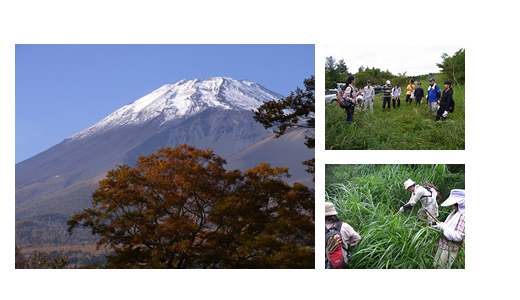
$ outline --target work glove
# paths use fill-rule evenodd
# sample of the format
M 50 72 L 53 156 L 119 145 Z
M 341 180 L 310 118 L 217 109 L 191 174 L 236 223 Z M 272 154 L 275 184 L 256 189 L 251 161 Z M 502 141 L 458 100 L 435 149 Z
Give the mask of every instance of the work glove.
M 448 114 L 448 111 L 444 111 L 444 112 L 442 116 L 444 118 L 446 118 Z
M 404 212 L 404 207 L 401 207 L 399 210 L 399 212 L 402 212 L 400 213 Z
M 433 227 L 438 229 L 442 231 L 444 231 L 445 225 L 445 223 L 444 222 L 440 222 L 435 225 Z

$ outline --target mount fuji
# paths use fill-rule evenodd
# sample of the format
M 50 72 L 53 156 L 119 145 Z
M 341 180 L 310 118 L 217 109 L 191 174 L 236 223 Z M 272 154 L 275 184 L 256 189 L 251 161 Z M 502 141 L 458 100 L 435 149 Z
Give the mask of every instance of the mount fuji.
M 274 166 L 287 166 L 292 176 L 289 180 L 302 182 L 313 187 L 310 174 L 306 173 L 302 162 L 314 157 L 314 151 L 303 146 L 305 135 L 314 135 L 314 129 L 296 129 L 279 138 L 275 138 L 273 133 L 254 121 L 252 111 L 266 101 L 284 97 L 267 89 L 256 83 L 224 77 L 215 77 L 202 80 L 182 80 L 174 84 L 167 84 L 145 96 L 117 110 L 90 127 L 75 134 L 43 152 L 16 164 L 16 245 L 28 247 L 39 245 L 60 245 L 71 242 L 64 230 L 50 235 L 59 226 L 53 223 L 61 222 L 90 205 L 92 192 L 96 189 L 98 181 L 106 176 L 107 171 L 123 164 L 134 165 L 139 156 L 153 154 L 161 147 L 174 147 L 184 143 L 202 149 L 210 149 L 228 162 L 227 168 L 245 170 L 265 161 Z

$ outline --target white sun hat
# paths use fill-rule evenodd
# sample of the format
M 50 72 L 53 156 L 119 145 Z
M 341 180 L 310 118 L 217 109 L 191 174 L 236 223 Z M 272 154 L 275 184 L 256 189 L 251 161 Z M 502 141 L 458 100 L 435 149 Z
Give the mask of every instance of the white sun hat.
M 330 202 L 325 202 L 325 216 L 328 216 L 337 215 L 337 213 L 335 209 L 334 204 Z
M 409 179 L 405 181 L 404 184 L 404 188 L 407 189 L 411 186 L 415 184 L 415 182 L 410 179 Z
M 451 190 L 450 195 L 441 205 L 442 206 L 449 206 L 456 203 L 458 204 L 459 211 L 463 214 L 465 214 L 465 190 L 461 189 L 455 189 Z

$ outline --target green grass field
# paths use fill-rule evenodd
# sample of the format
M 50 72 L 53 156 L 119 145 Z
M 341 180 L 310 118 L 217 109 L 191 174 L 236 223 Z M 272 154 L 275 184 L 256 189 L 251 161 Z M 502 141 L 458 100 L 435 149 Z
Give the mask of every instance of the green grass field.
M 423 185 L 427 181 L 437 187 L 442 195 L 441 199 L 437 201 L 439 205 L 439 220 L 443 222 L 452 211 L 451 207 L 441 207 L 440 204 L 449 196 L 451 189 L 465 189 L 465 170 L 461 165 L 326 165 L 326 191 L 325 200 L 334 203 L 340 220 L 349 223 L 362 238 L 359 244 L 351 250 L 352 254 L 351 261 L 349 268 L 362 269 L 426 269 L 433 268 L 434 257 L 438 248 L 436 242 L 441 233 L 436 229 L 419 220 L 417 212 L 421 206 L 420 202 L 410 211 L 394 215 L 402 205 L 406 204 L 410 198 L 411 194 L 403 188 L 403 182 L 409 178 Z M 461 247 L 452 269 L 465 269 L 465 248 Z
M 405 106 L 406 88 L 402 88 L 400 108 L 391 108 L 390 112 L 382 110 L 383 101 L 382 94 L 377 94 L 374 101 L 373 113 L 355 108 L 354 119 L 352 125 L 347 125 L 345 111 L 339 107 L 338 103 L 326 103 L 325 116 L 325 150 L 446 150 L 465 150 L 465 86 L 454 86 L 455 111 L 449 114 L 445 122 L 435 122 L 435 116 L 428 116 L 426 100 L 424 98 L 422 103 L 415 107 L 415 99 L 411 106 Z M 427 82 L 422 84 L 426 94 Z M 441 91 L 445 88 L 440 83 Z

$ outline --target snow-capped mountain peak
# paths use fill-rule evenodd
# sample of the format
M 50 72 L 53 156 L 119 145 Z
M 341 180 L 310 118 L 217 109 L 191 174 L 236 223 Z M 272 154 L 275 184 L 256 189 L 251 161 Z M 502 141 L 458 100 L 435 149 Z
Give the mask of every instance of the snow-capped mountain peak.
M 163 124 L 173 120 L 189 117 L 197 114 L 208 108 L 215 108 L 227 110 L 252 110 L 260 106 L 263 102 L 281 98 L 282 96 L 255 83 L 245 80 L 237 80 L 226 77 L 212 77 L 201 81 L 200 79 L 188 80 L 184 79 L 174 84 L 167 84 L 145 96 L 117 110 L 92 126 L 74 135 L 68 139 L 76 139 L 123 126 L 137 125 L 144 124 L 160 117 L 160 123 Z

